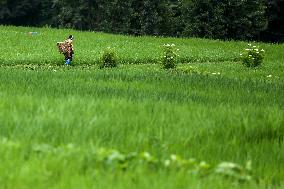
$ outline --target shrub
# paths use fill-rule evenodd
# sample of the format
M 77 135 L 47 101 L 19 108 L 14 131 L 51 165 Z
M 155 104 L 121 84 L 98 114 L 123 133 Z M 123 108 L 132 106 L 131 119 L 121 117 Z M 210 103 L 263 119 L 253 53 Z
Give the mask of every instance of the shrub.
M 240 54 L 242 62 L 242 64 L 248 67 L 256 67 L 261 65 L 263 61 L 264 56 L 264 52 L 266 52 L 262 49 L 261 51 L 257 46 L 253 46 L 250 44 L 248 44 L 248 48 L 244 50 L 245 51 L 241 54 Z
M 100 68 L 110 68 L 117 67 L 118 64 L 117 55 L 114 49 L 109 47 L 105 49 L 101 58 L 100 63 Z
M 179 51 L 179 49 L 175 49 L 175 45 L 173 43 L 172 45 L 168 44 L 164 44 L 163 47 L 163 54 L 161 58 L 161 62 L 164 69 L 172 69 L 176 67 L 177 61 L 177 55 L 178 57 L 177 51 Z

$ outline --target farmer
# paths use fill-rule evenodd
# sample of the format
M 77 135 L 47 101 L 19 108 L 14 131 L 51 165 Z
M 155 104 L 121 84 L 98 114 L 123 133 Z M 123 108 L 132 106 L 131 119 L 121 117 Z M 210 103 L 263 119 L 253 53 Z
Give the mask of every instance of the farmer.
M 73 39 L 74 39 L 73 35 L 71 35 L 63 42 L 58 42 L 57 45 L 58 48 L 60 53 L 64 54 L 65 58 L 65 65 L 70 65 L 73 57 L 74 52 L 73 45 Z

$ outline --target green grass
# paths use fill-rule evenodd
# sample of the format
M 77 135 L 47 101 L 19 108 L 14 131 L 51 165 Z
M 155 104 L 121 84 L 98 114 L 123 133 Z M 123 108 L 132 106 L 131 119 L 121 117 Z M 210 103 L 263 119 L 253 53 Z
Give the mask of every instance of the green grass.
M 1 43 L 0 46 L 1 51 L 0 58 L 0 63 L 5 64 L 41 64 L 45 63 L 54 64 L 62 64 L 62 55 L 59 54 L 56 48 L 56 42 L 64 40 L 70 33 L 75 36 L 74 44 L 75 48 L 75 64 L 93 64 L 98 62 L 103 50 L 108 47 L 114 47 L 117 51 L 120 61 L 124 63 L 150 63 L 157 62 L 161 54 L 163 44 L 174 43 L 180 50 L 180 61 L 185 62 L 206 62 L 235 61 L 239 59 L 239 55 L 242 51 L 247 46 L 247 42 L 225 42 L 217 40 L 198 39 L 194 38 L 188 39 L 164 38 L 144 37 L 130 37 L 119 35 L 89 32 L 83 32 L 71 30 L 58 30 L 46 28 L 5 27 L 1 25 L 0 34 Z M 283 45 L 277 45 L 257 43 L 267 51 L 267 59 L 274 63 L 280 63 L 284 61 L 283 55 Z M 27 35 L 32 31 L 37 31 L 39 35 L 33 36 Z M 283 70 L 283 64 L 281 66 Z
M 246 46 L 246 42 L 226 42 L 202 39 L 184 39 L 118 36 L 109 34 L 48 29 L 7 27 L 1 26 L 0 31 L 0 160 L 0 186 L 6 188 L 162 188 L 284 188 L 284 148 L 283 144 L 284 130 L 284 57 L 283 53 L 284 45 L 257 43 L 267 51 L 263 67 L 255 69 L 244 68 L 238 61 L 239 54 Z M 138 160 L 131 162 L 126 170 L 105 163 L 96 152 L 102 148 L 119 150 L 122 154 L 148 152 L 160 160 L 165 160 L 175 153 L 185 159 L 195 158 L 197 162 L 205 161 L 212 166 L 212 170 L 221 162 L 234 162 L 244 166 L 248 161 L 252 162 L 251 182 L 242 183 L 214 174 L 206 176 L 191 173 L 186 169 L 167 169 L 162 166 L 153 166 Z M 186 64 L 179 64 L 176 71 L 163 71 L 157 63 L 163 43 L 174 43 L 181 50 L 180 60 Z M 61 65 L 63 61 L 54 44 L 71 33 L 76 37 L 74 66 L 66 67 Z M 98 69 L 97 63 L 101 52 L 107 46 L 115 47 L 122 63 L 117 69 Z M 192 66 L 199 73 L 187 73 L 183 71 Z M 30 31 L 38 31 L 40 35 L 31 37 L 25 34 Z

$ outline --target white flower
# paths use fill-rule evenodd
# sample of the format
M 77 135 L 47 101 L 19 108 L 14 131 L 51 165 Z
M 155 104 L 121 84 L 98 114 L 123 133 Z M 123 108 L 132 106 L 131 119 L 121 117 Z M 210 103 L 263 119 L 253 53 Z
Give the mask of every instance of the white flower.
M 177 156 L 174 154 L 173 154 L 170 156 L 172 161 L 176 161 L 177 160 Z
M 250 51 L 252 49 L 245 49 L 246 51 Z
M 165 160 L 164 164 L 166 167 L 170 166 L 170 160 Z
M 242 56 L 242 54 L 239 55 Z
M 273 75 L 268 75 L 267 78 L 271 78 L 272 76 Z
M 251 46 L 251 44 L 248 44 L 248 46 Z
M 253 46 L 253 48 L 256 48 L 256 46 Z
M 264 52 L 264 49 L 262 49 L 261 52 Z
M 220 72 L 214 73 L 216 72 L 212 73 L 212 75 L 220 75 Z

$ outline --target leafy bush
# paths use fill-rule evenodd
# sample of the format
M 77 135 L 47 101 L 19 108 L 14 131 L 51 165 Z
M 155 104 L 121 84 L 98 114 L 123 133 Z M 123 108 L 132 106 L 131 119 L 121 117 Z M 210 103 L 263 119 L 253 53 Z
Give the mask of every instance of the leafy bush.
M 172 45 L 168 44 L 164 44 L 163 47 L 163 54 L 161 58 L 161 62 L 164 69 L 172 69 L 176 67 L 177 61 L 177 55 L 178 57 L 177 51 L 179 51 L 179 49 L 175 49 L 175 45 L 173 43 Z
M 256 67 L 261 65 L 263 61 L 264 56 L 264 52 L 266 52 L 262 49 L 261 51 L 257 46 L 253 46 L 250 44 L 247 45 L 250 46 L 246 49 L 244 51 L 242 54 L 240 54 L 243 65 L 247 66 L 248 67 Z
M 114 49 L 113 49 L 109 47 L 105 49 L 101 58 L 100 64 L 100 68 L 110 68 L 117 67 L 118 64 L 117 55 Z
M 243 167 L 237 164 L 230 162 L 223 162 L 218 165 L 215 169 L 215 173 L 221 175 L 222 175 L 227 178 L 234 180 L 243 182 L 252 180 L 251 171 L 251 161 L 248 161 L 245 167 Z

